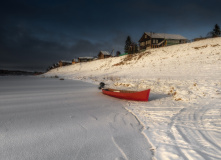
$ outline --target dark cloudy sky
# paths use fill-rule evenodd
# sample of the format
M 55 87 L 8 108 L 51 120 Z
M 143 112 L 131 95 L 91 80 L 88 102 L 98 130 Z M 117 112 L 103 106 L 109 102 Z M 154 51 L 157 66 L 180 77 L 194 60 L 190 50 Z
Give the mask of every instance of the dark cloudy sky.
M 146 0 L 78 0 L 7 0 L 0 3 L 0 69 L 9 69 L 32 70 L 42 71 L 52 64 L 60 60 L 71 60 L 76 57 L 83 56 L 96 56 L 100 50 L 105 50 L 111 52 L 113 48 L 115 52 L 118 50 L 123 52 L 126 37 L 130 35 L 133 41 L 137 42 L 144 32 L 150 32 L 148 31 L 163 33 L 179 34 L 189 39 L 201 36 L 206 36 L 207 33 L 212 30 L 215 24 L 221 25 L 221 0 L 215 0 Z

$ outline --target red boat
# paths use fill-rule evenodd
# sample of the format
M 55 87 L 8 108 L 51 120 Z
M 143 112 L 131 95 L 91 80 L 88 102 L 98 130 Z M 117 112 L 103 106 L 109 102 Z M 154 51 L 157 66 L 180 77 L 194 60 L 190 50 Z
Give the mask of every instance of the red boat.
M 141 101 L 148 101 L 150 90 L 150 89 L 142 91 L 131 91 L 119 90 L 111 89 L 107 88 L 109 89 L 102 89 L 103 94 L 109 95 L 110 96 L 119 98 L 124 99 L 130 100 Z

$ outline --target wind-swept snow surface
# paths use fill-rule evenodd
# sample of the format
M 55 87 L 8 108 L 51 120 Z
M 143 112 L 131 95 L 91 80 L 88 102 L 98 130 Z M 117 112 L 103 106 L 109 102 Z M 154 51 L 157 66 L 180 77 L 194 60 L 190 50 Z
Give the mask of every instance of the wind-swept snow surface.
M 0 89 L 1 87 L 0 97 L 0 160 L 34 160 L 38 159 L 45 160 L 125 160 L 143 159 L 141 160 L 151 159 L 153 155 L 150 150 L 151 147 L 144 135 L 142 133 L 143 127 L 136 118 L 122 107 L 123 104 L 118 99 L 109 99 L 109 97 L 105 97 L 98 91 L 97 86 L 84 82 L 67 80 L 63 81 L 56 79 L 29 77 L 0 77 Z
M 142 53 L 126 56 L 111 58 L 89 62 L 76 64 L 71 66 L 58 68 L 50 71 L 44 76 L 53 76 L 57 75 L 66 79 L 77 79 L 90 82 L 97 84 L 102 81 L 108 84 L 108 87 L 117 88 L 122 88 L 130 90 L 140 90 L 151 88 L 150 101 L 146 103 L 140 102 L 134 102 L 126 101 L 125 108 L 134 114 L 142 123 L 145 127 L 144 131 L 147 137 L 154 147 L 152 148 L 156 158 L 161 160 L 170 159 L 178 160 L 183 159 L 221 159 L 221 38 L 214 38 L 195 42 L 148 50 Z

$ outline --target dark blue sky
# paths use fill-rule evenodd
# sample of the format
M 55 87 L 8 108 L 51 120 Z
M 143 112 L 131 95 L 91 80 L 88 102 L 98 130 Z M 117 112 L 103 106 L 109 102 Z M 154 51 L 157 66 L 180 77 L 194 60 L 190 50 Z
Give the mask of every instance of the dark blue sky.
M 148 31 L 163 33 L 179 34 L 189 39 L 202 36 L 206 36 L 213 28 L 215 24 L 221 25 L 221 0 L 187 0 L 183 1 L 173 0 L 168 1 L 162 0 L 106 0 L 81 0 L 77 1 L 69 0 L 8 0 L 0 3 L 0 16 L 1 20 L 0 27 L 0 69 L 42 70 L 44 70 L 52 64 L 60 60 L 70 60 L 76 57 L 83 56 L 96 56 L 100 50 L 105 50 L 111 52 L 113 48 L 115 52 L 118 50 L 123 52 L 126 37 L 130 35 L 133 41 L 137 42 L 144 32 L 150 32 Z

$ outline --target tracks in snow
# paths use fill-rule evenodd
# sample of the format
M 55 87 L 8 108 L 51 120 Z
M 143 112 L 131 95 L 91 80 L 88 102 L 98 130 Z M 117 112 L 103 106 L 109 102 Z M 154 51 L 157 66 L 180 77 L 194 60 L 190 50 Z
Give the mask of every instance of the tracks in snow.
M 197 155 L 197 159 L 221 159 L 221 152 L 220 137 L 221 131 L 219 126 L 216 126 L 216 122 L 221 122 L 220 116 L 218 110 L 220 110 L 218 104 L 213 104 L 211 105 L 210 104 L 203 106 L 197 106 L 193 105 L 183 110 L 177 115 L 175 116 L 173 121 L 169 128 L 171 135 L 173 135 L 173 140 L 176 142 L 182 142 L 177 144 L 182 152 L 185 153 L 184 158 L 188 159 Z M 212 115 L 209 113 L 215 113 Z
M 170 101 L 168 102 L 169 97 L 160 99 L 148 102 L 149 103 L 139 103 L 133 102 L 130 106 L 126 107 L 135 114 L 140 119 L 141 119 L 146 126 L 146 130 L 145 133 L 152 143 L 156 148 L 156 159 L 196 159 L 200 160 L 207 159 L 221 159 L 221 146 L 220 144 L 221 140 L 221 100 L 209 101 L 211 103 L 203 102 L 198 102 L 201 104 L 193 104 L 181 102 Z M 220 103 L 216 103 L 219 101 Z

